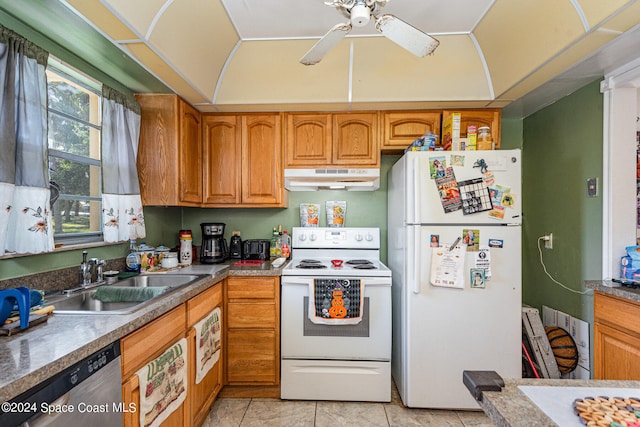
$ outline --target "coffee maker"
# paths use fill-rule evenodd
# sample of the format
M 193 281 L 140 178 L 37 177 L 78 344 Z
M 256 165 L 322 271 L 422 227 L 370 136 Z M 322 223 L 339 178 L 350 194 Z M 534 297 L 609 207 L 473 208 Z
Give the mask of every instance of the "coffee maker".
M 226 240 L 225 240 L 224 235 L 225 223 L 201 223 L 202 235 L 202 244 L 200 254 L 200 262 L 205 264 L 222 262 L 227 259 L 229 252 Z

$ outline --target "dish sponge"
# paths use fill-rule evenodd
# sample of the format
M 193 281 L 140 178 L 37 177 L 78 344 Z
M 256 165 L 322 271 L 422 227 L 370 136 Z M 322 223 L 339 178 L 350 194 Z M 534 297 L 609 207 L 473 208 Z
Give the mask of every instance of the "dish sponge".
M 169 288 L 168 286 L 162 287 L 132 287 L 110 286 L 104 286 L 97 288 L 94 298 L 104 302 L 143 302 L 160 295 L 166 292 Z

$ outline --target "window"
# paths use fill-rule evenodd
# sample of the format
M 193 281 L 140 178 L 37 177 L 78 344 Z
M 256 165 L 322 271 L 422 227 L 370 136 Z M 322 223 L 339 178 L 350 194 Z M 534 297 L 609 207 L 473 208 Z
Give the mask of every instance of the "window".
M 49 169 L 52 192 L 52 207 L 54 238 L 56 242 L 78 243 L 102 240 L 101 195 L 102 184 L 101 177 L 101 119 L 102 101 L 100 84 L 50 57 L 47 69 L 48 101 L 48 133 Z

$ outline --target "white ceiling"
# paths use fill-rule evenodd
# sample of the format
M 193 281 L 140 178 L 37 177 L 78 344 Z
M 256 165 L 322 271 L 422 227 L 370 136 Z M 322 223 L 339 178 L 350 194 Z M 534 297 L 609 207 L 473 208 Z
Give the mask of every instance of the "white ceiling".
M 348 20 L 334 8 L 326 5 L 323 0 L 221 0 L 242 40 L 274 39 L 292 39 L 319 38 L 337 23 Z M 492 4 L 494 0 L 422 0 L 418 1 L 404 0 L 390 0 L 377 14 L 392 14 L 430 35 L 468 33 L 472 31 Z M 366 27 L 353 29 L 350 36 L 381 35 L 374 28 L 372 21 Z
M 505 116 L 524 117 L 636 57 L 640 46 L 640 0 L 391 0 L 377 14 L 392 14 L 441 41 L 433 55 L 418 59 L 377 33 L 372 21 L 364 28 L 356 29 L 329 52 L 319 64 L 305 67 L 299 63 L 300 57 L 335 24 L 348 21 L 346 17 L 320 0 L 56 0 L 68 7 L 172 90 L 202 111 L 333 110 L 421 108 L 504 108 Z

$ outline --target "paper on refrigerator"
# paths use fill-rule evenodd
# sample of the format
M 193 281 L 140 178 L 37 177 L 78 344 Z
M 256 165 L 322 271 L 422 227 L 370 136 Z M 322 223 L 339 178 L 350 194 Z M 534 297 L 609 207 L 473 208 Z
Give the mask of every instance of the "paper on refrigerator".
M 464 289 L 465 279 L 464 269 L 465 263 L 466 245 L 461 244 L 451 248 L 446 245 L 443 247 L 436 247 L 432 248 L 431 266 L 430 283 L 435 286 Z

